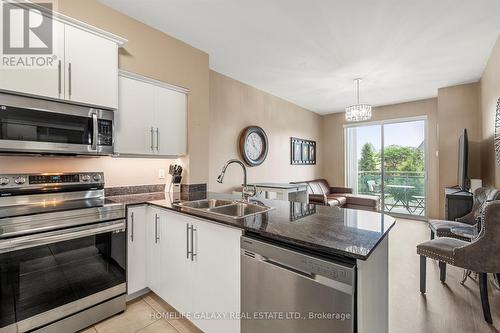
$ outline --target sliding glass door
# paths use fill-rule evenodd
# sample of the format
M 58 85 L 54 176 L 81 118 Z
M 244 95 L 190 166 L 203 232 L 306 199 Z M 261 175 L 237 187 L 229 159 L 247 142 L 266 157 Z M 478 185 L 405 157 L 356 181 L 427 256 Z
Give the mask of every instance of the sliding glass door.
M 379 196 L 381 203 L 381 208 L 386 212 L 399 215 L 426 216 L 426 119 L 418 119 L 381 122 L 346 126 L 346 166 L 347 182 L 355 193 Z

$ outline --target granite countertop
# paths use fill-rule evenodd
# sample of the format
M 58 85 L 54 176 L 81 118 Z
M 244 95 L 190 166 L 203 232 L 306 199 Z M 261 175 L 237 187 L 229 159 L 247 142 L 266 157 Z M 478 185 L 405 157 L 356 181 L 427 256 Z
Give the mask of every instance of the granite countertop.
M 395 220 L 388 215 L 379 213 L 360 210 L 346 209 L 293 202 L 273 200 L 257 200 L 273 209 L 267 213 L 251 216 L 244 219 L 233 219 L 229 217 L 213 217 L 175 205 L 176 202 L 203 199 L 224 199 L 239 200 L 239 196 L 209 192 L 192 193 L 189 198 L 183 197 L 179 194 L 160 193 L 137 194 L 108 197 L 108 200 L 129 205 L 144 204 L 149 204 L 189 215 L 201 217 L 205 219 L 243 229 L 248 234 L 254 234 L 267 239 L 284 243 L 328 255 L 342 256 L 348 258 L 366 260 L 382 239 L 387 236 L 390 230 L 395 225 Z

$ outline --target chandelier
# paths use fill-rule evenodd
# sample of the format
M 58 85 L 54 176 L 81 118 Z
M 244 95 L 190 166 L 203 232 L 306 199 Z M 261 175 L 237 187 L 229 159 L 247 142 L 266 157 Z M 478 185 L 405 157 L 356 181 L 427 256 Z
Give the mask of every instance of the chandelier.
M 367 104 L 360 104 L 359 91 L 359 86 L 362 79 L 358 78 L 354 80 L 357 88 L 356 92 L 357 100 L 357 104 L 349 106 L 345 110 L 345 117 L 346 121 L 362 121 L 371 119 L 372 115 L 372 106 Z

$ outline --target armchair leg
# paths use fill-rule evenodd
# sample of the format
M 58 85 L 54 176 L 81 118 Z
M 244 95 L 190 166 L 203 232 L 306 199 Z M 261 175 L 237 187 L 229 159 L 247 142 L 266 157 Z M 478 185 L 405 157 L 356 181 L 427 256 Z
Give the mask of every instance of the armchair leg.
M 427 293 L 426 292 L 426 257 L 421 255 L 420 258 L 420 292 L 423 294 Z
M 443 284 L 445 282 L 446 278 L 446 263 L 440 261 L 439 263 L 440 275 L 440 280 Z
M 479 278 L 480 296 L 482 305 L 483 313 L 485 321 L 489 324 L 493 324 L 492 320 L 489 302 L 488 295 L 488 291 L 487 284 L 488 282 L 487 277 L 487 273 L 479 273 Z
M 430 240 L 431 239 L 432 241 L 435 237 L 434 231 L 431 230 Z

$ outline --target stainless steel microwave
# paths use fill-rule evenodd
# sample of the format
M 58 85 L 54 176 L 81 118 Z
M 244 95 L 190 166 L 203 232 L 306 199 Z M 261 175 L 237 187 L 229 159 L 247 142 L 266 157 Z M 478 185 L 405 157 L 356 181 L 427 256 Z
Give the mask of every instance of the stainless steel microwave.
M 113 111 L 92 108 L 22 96 L 0 93 L 0 153 L 84 155 L 113 155 Z

